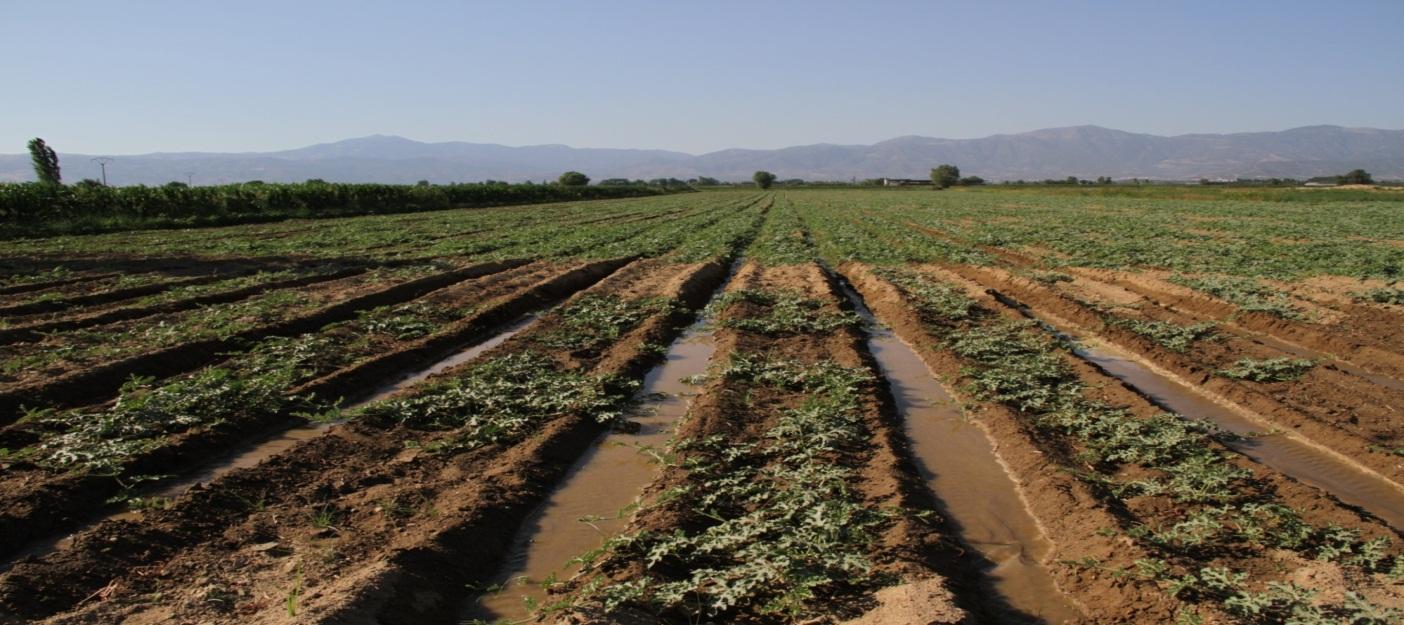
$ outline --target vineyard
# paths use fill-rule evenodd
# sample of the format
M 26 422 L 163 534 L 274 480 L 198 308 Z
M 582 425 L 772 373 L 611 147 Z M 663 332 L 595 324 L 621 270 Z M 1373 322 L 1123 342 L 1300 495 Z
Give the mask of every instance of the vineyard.
M 991 188 L 730 190 L 505 206 L 9 240 L 0 255 L 0 623 L 1047 623 L 1404 624 L 1404 227 L 1404 203 L 1393 197 L 1108 195 Z

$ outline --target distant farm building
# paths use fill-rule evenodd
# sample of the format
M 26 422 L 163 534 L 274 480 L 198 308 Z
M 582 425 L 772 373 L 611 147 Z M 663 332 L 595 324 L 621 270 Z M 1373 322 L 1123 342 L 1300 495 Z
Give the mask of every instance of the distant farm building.
M 906 186 L 927 185 L 931 185 L 931 179 L 911 179 L 889 178 L 882 178 L 882 186 Z

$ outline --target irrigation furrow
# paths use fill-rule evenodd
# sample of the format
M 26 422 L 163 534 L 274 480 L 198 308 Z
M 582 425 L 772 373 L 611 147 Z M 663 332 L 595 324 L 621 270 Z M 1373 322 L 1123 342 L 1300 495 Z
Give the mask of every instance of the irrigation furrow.
M 893 273 L 924 316 L 923 325 L 942 338 L 941 348 L 954 351 L 976 397 L 1014 408 L 1038 450 L 1084 482 L 1116 523 L 1094 528 L 1100 539 L 1083 542 L 1101 553 L 1060 562 L 1062 588 L 1082 598 L 1092 614 L 1112 615 L 1119 606 L 1093 599 L 1084 583 L 1088 574 L 1109 573 L 1121 583 L 1140 582 L 1144 592 L 1167 589 L 1157 608 L 1152 596 L 1143 595 L 1145 608 L 1165 615 L 1151 620 L 1172 620 L 1170 613 L 1190 611 L 1200 618 L 1244 617 L 1250 609 L 1243 602 L 1266 602 L 1275 613 L 1347 614 L 1357 609 L 1338 602 L 1308 605 L 1303 597 L 1318 593 L 1360 592 L 1366 611 L 1395 602 L 1386 574 L 1396 549 L 1386 541 L 1399 535 L 1373 517 L 1361 514 L 1323 493 L 1241 456 L 1225 452 L 1220 437 L 1197 433 L 1192 421 L 1160 414 L 1161 407 L 1080 357 L 1060 353 L 1043 331 L 1022 321 L 1024 314 L 958 277 L 933 281 L 939 270 L 914 275 Z M 1264 581 L 1280 584 L 1283 574 L 1305 587 L 1297 594 L 1278 596 Z M 1304 583 L 1303 571 L 1329 567 L 1337 583 L 1321 577 Z M 1293 534 L 1281 528 L 1258 534 L 1260 525 L 1297 524 Z M 1226 571 L 1236 577 L 1224 586 L 1215 586 L 1214 575 Z M 1339 549 L 1368 551 L 1371 555 L 1357 559 L 1341 556 Z M 1059 531 L 1050 526 L 1049 536 L 1059 545 Z
M 1082 609 L 1060 591 L 1048 567 L 1051 545 L 1038 521 L 1030 511 L 1024 495 L 1008 473 L 986 432 L 971 422 L 917 354 L 915 350 L 879 321 L 858 293 L 844 283 L 845 294 L 869 326 L 868 345 L 898 406 L 917 467 L 937 501 L 937 506 L 961 541 L 975 549 L 982 561 L 976 564 L 982 575 L 980 591 L 989 593 L 985 609 L 1000 622 L 1032 622 L 1063 623 L 1082 619 Z
M 207 305 L 233 302 L 276 290 L 297 288 L 354 276 L 365 272 L 368 268 L 360 267 L 281 280 L 148 306 L 131 306 L 107 311 L 23 324 L 0 329 L 0 345 L 38 340 L 46 333 L 72 330 L 161 314 L 183 311 Z
M 1211 422 L 1244 439 L 1225 443 L 1228 447 L 1287 476 L 1319 489 L 1347 504 L 1358 507 L 1383 520 L 1399 531 L 1404 531 L 1404 487 L 1351 457 L 1293 431 L 1276 429 L 1271 421 L 1247 409 L 1207 393 L 1202 385 L 1194 385 L 1141 358 L 1086 342 L 1073 324 L 1050 314 L 1040 314 L 1008 296 L 993 291 L 998 300 L 1032 319 L 1050 324 L 1070 340 L 1081 344 L 1073 352 L 1159 406 L 1186 417 Z
M 19 419 L 22 406 L 70 407 L 105 400 L 133 375 L 163 378 L 208 364 L 221 358 L 221 354 L 237 347 L 242 343 L 268 337 L 294 334 L 314 330 L 324 325 L 354 317 L 361 310 L 410 300 L 429 292 L 455 283 L 519 266 L 527 261 L 502 261 L 477 264 L 412 280 L 350 298 L 296 318 L 243 331 L 229 337 L 184 343 L 61 375 L 53 379 L 17 387 L 0 394 L 0 426 Z
M 77 276 L 63 279 L 12 285 L 0 288 L 0 296 L 6 296 L 39 291 L 86 282 L 103 280 L 118 277 L 123 274 L 110 272 L 97 274 Z
M 457 623 L 465 589 L 484 586 L 508 558 L 517 530 L 567 476 L 571 468 L 599 439 L 603 428 L 580 415 L 569 415 L 551 422 L 491 465 L 483 487 L 467 487 L 457 491 L 461 518 L 392 560 L 389 570 L 374 572 L 375 581 L 361 584 L 356 596 L 325 619 L 334 622 L 369 620 L 385 623 Z M 725 276 L 725 262 L 717 260 L 703 264 L 672 266 L 653 264 L 652 276 L 641 272 L 614 286 L 615 292 L 630 299 L 667 295 L 682 305 L 671 312 L 651 315 L 607 349 L 592 370 L 594 374 L 632 380 L 642 379 L 662 355 L 648 346 L 672 343 Z
M 1404 529 L 1404 492 L 1396 478 L 1402 473 L 1396 456 L 1375 452 L 1369 440 L 1302 415 L 1281 400 L 1223 378 L 1206 375 L 1202 369 L 1183 362 L 1179 355 L 1135 338 L 1129 331 L 1103 327 L 1096 315 L 1076 303 L 1064 300 L 1024 281 L 987 270 L 969 269 L 960 272 L 984 285 L 994 287 L 996 296 L 1040 320 L 1053 323 L 1059 330 L 1078 338 L 1101 326 L 1100 334 L 1092 335 L 1119 348 L 1118 354 L 1096 345 L 1083 346 L 1086 355 L 1118 378 L 1142 390 L 1173 411 L 1192 417 L 1209 419 L 1240 435 L 1256 435 L 1233 446 L 1239 451 L 1288 475 L 1327 490 L 1344 501 L 1370 510 L 1397 528 Z M 998 289 L 1036 300 L 1016 300 Z M 1024 301 L 1037 301 L 1032 310 L 1023 306 Z
M 518 621 L 531 617 L 529 605 L 545 605 L 548 579 L 566 577 L 577 568 L 568 563 L 578 555 L 594 549 L 622 529 L 626 509 L 636 501 L 659 470 L 659 455 L 691 403 L 690 397 L 698 388 L 693 379 L 705 373 L 715 350 L 714 329 L 707 316 L 700 316 L 674 341 L 660 363 L 648 373 L 635 397 L 638 403 L 629 409 L 627 428 L 617 428 L 599 437 L 569 470 L 550 496 L 531 513 L 513 538 L 502 566 L 486 583 L 493 590 L 466 602 L 459 620 Z M 741 263 L 737 260 L 708 301 L 724 290 Z
M 1356 327 L 1348 321 L 1333 329 L 1282 319 L 1262 313 L 1241 311 L 1234 305 L 1174 284 L 1170 284 L 1145 276 L 1120 272 L 1079 270 L 1078 273 L 1119 286 L 1141 295 L 1156 305 L 1169 310 L 1182 311 L 1197 317 L 1220 322 L 1253 333 L 1269 336 L 1287 343 L 1322 352 L 1362 370 L 1384 374 L 1396 380 L 1404 380 L 1404 352 L 1394 348 L 1382 348 L 1375 343 L 1379 337 L 1397 333 L 1397 328 Z M 1359 335 L 1344 334 L 1340 332 L 1351 332 Z
M 0 515 L 0 555 L 5 555 L 37 537 L 72 530 L 105 510 L 103 502 L 127 489 L 122 485 L 136 476 L 159 475 L 164 477 L 125 494 L 124 500 L 164 500 L 180 494 L 195 484 L 211 480 L 235 468 L 249 466 L 290 443 L 326 429 L 317 425 L 297 427 L 306 421 L 285 410 L 250 410 L 206 427 L 194 428 L 166 436 L 158 448 L 123 459 L 115 477 L 99 473 L 66 473 L 39 482 L 31 475 L 3 499 L 5 513 Z M 519 329 L 511 322 L 600 279 L 622 265 L 623 261 L 600 261 L 557 272 L 533 271 L 530 266 L 497 274 L 456 288 L 474 291 L 485 303 L 465 318 L 425 338 L 407 341 L 390 351 L 356 359 L 353 363 L 284 391 L 291 397 L 341 398 L 343 410 L 403 388 L 460 359 L 484 351 L 476 343 L 496 345 Z M 42 553 L 43 545 L 23 553 Z M 56 537 L 47 544 L 60 544 Z
M 459 380 L 471 380 L 509 365 L 566 326 L 555 312 L 531 329 L 483 355 L 483 360 L 453 368 L 396 398 L 366 407 L 377 416 L 358 418 L 249 469 L 232 471 L 207 486 L 179 497 L 169 509 L 144 512 L 142 521 L 106 523 L 78 537 L 73 546 L 36 562 L 22 563 L 0 580 L 0 595 L 13 607 L 22 596 L 29 612 L 68 608 L 92 590 L 114 583 L 124 589 L 115 598 L 139 599 L 140 588 L 167 582 L 124 573 L 143 562 L 172 572 L 196 567 L 228 583 L 244 586 L 291 582 L 287 562 L 297 562 L 309 590 L 302 598 L 307 618 L 318 620 L 333 612 L 372 610 L 380 600 L 449 612 L 449 598 L 438 600 L 445 605 L 427 605 L 420 586 L 454 588 L 476 563 L 456 555 L 424 567 L 439 545 L 493 533 L 512 531 L 497 522 L 512 509 L 528 513 L 533 492 L 520 480 L 569 466 L 553 450 L 578 438 L 572 430 L 599 431 L 588 415 L 547 420 L 521 443 L 465 447 L 441 446 L 480 430 L 428 427 L 436 413 L 403 412 L 397 402 L 436 397 Z M 672 326 L 660 320 L 630 332 L 626 342 L 600 352 L 557 356 L 601 372 L 652 357 L 643 347 L 653 333 Z M 570 302 L 593 302 L 587 294 L 629 296 L 640 277 L 649 276 L 655 285 L 668 279 L 645 261 L 577 295 Z M 48 603 L 14 591 L 73 567 L 86 572 L 63 586 L 64 598 L 49 598 Z M 121 544 L 142 544 L 171 529 L 177 532 L 159 543 L 169 547 L 157 551 L 116 549 L 115 563 L 106 536 L 119 536 Z M 88 608 L 92 614 L 140 613 L 147 609 L 140 601 L 112 600 Z M 271 518 L 282 519 L 278 551 L 263 550 L 258 531 Z M 212 608 L 197 596 L 171 604 L 200 613 Z M 317 553 L 331 544 L 342 557 L 332 561 L 317 560 Z M 217 537 L 236 528 L 254 531 L 231 543 Z M 280 607 L 240 601 L 246 608 L 278 615 Z M 533 401 L 532 392 L 502 389 L 515 394 L 510 401 Z M 336 520 L 322 524 L 314 518 L 321 509 Z M 418 581 L 410 587 L 396 589 L 409 575 Z M 520 506 L 498 507 L 517 497 L 525 498 Z M 390 414 L 401 414 L 410 421 L 398 426 Z M 241 503 L 240 497 L 258 498 L 258 506 Z M 459 471 L 477 475 L 479 479 L 462 481 Z M 489 410 L 482 417 L 495 419 L 506 414 Z M 227 579 L 219 571 L 233 563 Z M 557 375 L 577 376 L 568 369 Z
M 966 365 L 940 345 L 940 340 L 929 332 L 916 303 L 864 265 L 846 264 L 839 268 L 880 322 L 914 353 L 931 375 L 952 385 L 946 389 L 965 410 L 968 422 L 952 427 L 966 436 L 987 438 L 966 441 L 971 449 L 961 449 L 953 458 L 923 453 L 923 441 L 913 438 L 914 454 L 927 471 L 953 463 L 960 465 L 973 453 L 976 467 L 957 466 L 957 471 L 987 471 L 991 468 L 978 462 L 980 446 L 990 446 L 999 469 L 1012 481 L 1022 510 L 1009 509 L 990 519 L 990 510 L 951 509 L 981 502 L 984 491 L 966 491 L 972 484 L 952 483 L 953 492 L 944 492 L 944 485 L 933 485 L 933 490 L 958 531 L 972 534 L 967 540 L 987 560 L 981 573 L 990 577 L 973 588 L 974 593 L 991 594 L 1037 614 L 1040 602 L 1055 611 L 1059 604 L 1036 579 L 1042 568 L 1052 579 L 1053 591 L 1103 622 L 1154 622 L 1172 610 L 1153 586 L 1122 579 L 1105 569 L 1078 570 L 1064 563 L 1083 561 L 1110 561 L 1122 557 L 1132 561 L 1146 555 L 1133 546 L 1108 542 L 1100 531 L 1120 524 L 1113 511 L 1107 510 L 1087 486 L 1070 475 L 1015 412 L 999 404 L 981 404 L 960 383 Z M 1002 545 L 979 545 L 985 536 L 1007 532 L 1013 535 L 987 542 L 1020 544 L 1018 559 L 1007 573 L 998 570 Z M 990 490 L 991 505 L 1012 507 L 994 474 L 983 472 L 982 488 Z M 1033 577 L 1034 587 L 1013 585 L 1021 575 Z M 1020 520 L 1021 514 L 1032 516 L 1033 529 Z M 1040 554 L 1040 541 L 1047 541 L 1046 552 Z
M 752 264 L 742 269 L 722 300 L 714 372 L 703 393 L 695 399 L 669 456 L 676 455 L 648 490 L 644 505 L 630 521 L 625 533 L 592 557 L 583 575 L 563 589 L 573 619 L 584 622 L 688 622 L 745 618 L 764 623 L 817 615 L 893 623 L 920 613 L 924 622 L 957 622 L 965 616 L 932 563 L 933 556 L 949 549 L 940 536 L 912 516 L 914 497 L 921 489 L 901 453 L 890 409 L 871 383 L 871 365 L 829 279 L 813 264 L 764 269 Z M 659 550 L 666 554 L 656 566 L 642 567 L 644 554 Z M 868 575 L 885 576 L 900 586 L 879 589 Z M 815 510 L 789 510 L 797 501 L 810 501 Z M 842 572 L 840 561 L 873 568 Z M 757 244 L 774 244 L 768 225 Z M 737 490 L 755 493 L 750 506 L 733 497 L 748 498 Z M 851 380 L 824 385 L 822 375 Z M 788 617 L 765 613 L 780 606 Z

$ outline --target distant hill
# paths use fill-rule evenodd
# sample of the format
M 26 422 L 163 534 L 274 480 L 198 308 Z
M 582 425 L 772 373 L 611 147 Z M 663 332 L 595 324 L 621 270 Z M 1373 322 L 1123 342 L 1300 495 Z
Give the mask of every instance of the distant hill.
M 639 178 L 712 176 L 726 180 L 747 180 L 756 169 L 770 170 L 782 178 L 846 180 L 876 177 L 924 177 L 934 164 L 955 163 L 964 173 L 994 180 L 1108 176 L 1183 180 L 1248 177 L 1311 177 L 1364 168 L 1380 179 L 1404 179 L 1404 130 L 1311 126 L 1276 132 L 1163 136 L 1133 133 L 1093 126 L 1077 126 L 961 140 L 905 136 L 870 145 L 818 144 L 771 150 L 730 149 L 699 155 L 661 150 L 574 148 L 565 145 L 509 146 L 460 142 L 425 143 L 394 136 L 378 135 L 267 153 L 158 153 L 117 157 L 107 170 L 112 184 L 157 184 L 184 179 L 189 171 L 197 184 L 259 180 L 274 182 L 322 178 L 330 181 L 411 183 L 425 178 L 434 182 L 553 179 L 567 169 L 581 170 L 596 180 L 613 177 Z M 90 155 L 59 153 L 66 181 L 99 176 Z M 0 181 L 31 180 L 32 173 L 27 155 L 0 155 Z

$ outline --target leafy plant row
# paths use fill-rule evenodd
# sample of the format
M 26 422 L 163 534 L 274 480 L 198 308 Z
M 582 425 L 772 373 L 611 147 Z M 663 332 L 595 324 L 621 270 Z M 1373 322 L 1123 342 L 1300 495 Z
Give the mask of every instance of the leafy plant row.
M 882 273 L 921 310 L 929 334 L 964 361 L 968 390 L 978 399 L 1006 405 L 1044 434 L 1073 445 L 1076 463 L 1068 469 L 1134 518 L 1125 534 L 1156 555 L 1127 572 L 1159 581 L 1169 594 L 1192 604 L 1209 603 L 1243 623 L 1381 623 L 1398 621 L 1397 613 L 1374 605 L 1350 591 L 1338 602 L 1324 602 L 1310 588 L 1233 569 L 1236 561 L 1262 556 L 1273 550 L 1290 550 L 1305 558 L 1332 562 L 1363 575 L 1383 573 L 1396 577 L 1404 575 L 1404 558 L 1391 554 L 1387 537 L 1364 539 L 1358 531 L 1335 526 L 1313 527 L 1300 513 L 1277 501 L 1271 488 L 1234 464 L 1215 439 L 1225 435 L 1210 425 L 1167 413 L 1141 419 L 1125 408 L 1088 398 L 1086 387 L 1064 359 L 1063 347 L 1031 322 L 1001 321 L 974 303 L 954 304 L 962 294 L 925 276 L 905 270 L 890 269 Z M 1169 521 L 1138 515 L 1136 502 L 1156 498 L 1173 501 Z M 1184 620 L 1196 622 L 1200 615 L 1193 609 L 1181 613 Z M 940 314 L 947 309 L 960 313 L 952 318 Z
M 365 406 L 361 416 L 375 421 L 395 423 L 430 431 L 452 431 L 451 437 L 437 439 L 427 447 L 432 451 L 456 452 L 517 438 L 547 418 L 568 414 L 591 417 L 603 423 L 619 418 L 639 383 L 607 374 L 597 374 L 566 366 L 556 354 L 565 349 L 589 362 L 649 318 L 671 314 L 681 304 L 665 297 L 625 298 L 610 294 L 592 293 L 576 298 L 552 311 L 554 326 L 531 335 L 521 350 L 485 360 L 439 382 L 427 386 L 408 397 L 387 400 Z
M 808 364 L 790 360 L 768 360 L 759 354 L 736 354 L 719 374 L 736 393 L 767 392 L 800 399 L 797 407 L 785 410 L 755 442 L 734 442 L 717 435 L 679 441 L 672 448 L 688 478 L 685 484 L 662 494 L 654 506 L 678 501 L 689 519 L 671 533 L 646 531 L 616 536 L 599 550 L 583 557 L 585 573 L 641 562 L 645 571 L 631 580 L 611 583 L 601 576 L 586 584 L 574 597 L 577 604 L 597 603 L 607 613 L 629 604 L 694 620 L 747 613 L 790 620 L 811 612 L 823 596 L 866 588 L 877 582 L 868 553 L 878 529 L 889 520 L 890 512 L 866 507 L 850 487 L 857 474 L 837 459 L 865 444 L 867 435 L 860 412 L 860 396 L 875 380 L 865 368 L 846 368 L 830 362 Z M 760 406 L 741 406 L 740 410 L 759 410 Z
M 327 302 L 335 293 L 328 291 L 316 292 L 289 290 L 279 290 L 236 302 L 205 306 L 173 315 L 139 319 L 99 326 L 52 333 L 39 342 L 16 344 L 0 347 L 0 383 L 8 377 L 49 368 L 69 368 L 112 360 L 162 347 L 209 339 L 223 340 L 259 326 L 290 318 L 310 308 Z M 416 264 L 391 268 L 378 268 L 349 280 L 357 286 L 396 282 L 423 276 L 440 268 L 432 264 Z
M 50 471 L 88 473 L 121 477 L 127 460 L 169 443 L 170 436 L 232 420 L 247 420 L 272 415 L 315 414 L 327 411 L 338 398 L 315 398 L 288 394 L 297 386 L 382 351 L 389 345 L 426 336 L 471 313 L 472 308 L 419 301 L 401 305 L 385 306 L 363 312 L 357 319 L 333 324 L 316 333 L 264 339 L 250 349 L 217 366 L 208 367 L 171 382 L 158 383 L 140 377 L 123 386 L 114 404 L 101 410 L 33 411 L 23 421 L 46 434 L 38 444 L 11 452 L 13 459 L 24 459 Z

